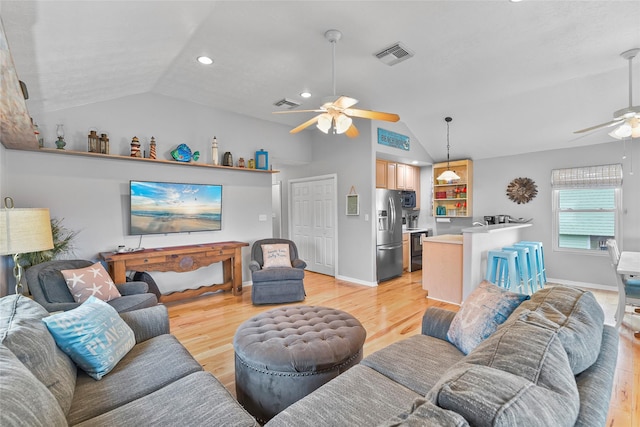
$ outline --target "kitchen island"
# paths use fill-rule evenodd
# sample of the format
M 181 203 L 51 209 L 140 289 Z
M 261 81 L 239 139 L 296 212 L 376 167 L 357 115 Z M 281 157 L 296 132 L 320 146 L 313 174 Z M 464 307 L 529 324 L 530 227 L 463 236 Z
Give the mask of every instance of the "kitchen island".
M 487 252 L 491 250 L 501 250 L 503 247 L 510 246 L 522 240 L 521 232 L 525 228 L 530 227 L 534 224 L 528 223 L 506 223 L 492 225 L 471 227 L 462 229 L 463 237 L 463 266 L 462 299 L 464 300 L 480 283 L 485 278 L 486 272 Z
M 462 302 L 463 260 L 463 235 L 451 235 L 449 234 L 422 238 L 422 255 L 423 259 L 422 266 L 422 287 L 428 292 L 427 297 L 433 299 L 458 304 Z
M 484 279 L 486 272 L 487 253 L 491 250 L 499 250 L 522 240 L 521 232 L 524 228 L 531 227 L 532 223 L 509 223 L 465 228 L 461 230 L 463 235 L 444 235 L 422 238 L 423 254 L 422 286 L 428 293 L 427 297 L 460 305 L 468 296 Z

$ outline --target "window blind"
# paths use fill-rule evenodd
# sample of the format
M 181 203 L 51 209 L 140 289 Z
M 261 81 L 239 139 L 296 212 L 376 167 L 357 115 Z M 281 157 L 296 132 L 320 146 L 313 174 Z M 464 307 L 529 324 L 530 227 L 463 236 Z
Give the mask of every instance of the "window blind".
M 553 188 L 609 188 L 622 186 L 623 173 L 621 164 L 612 164 L 608 165 L 602 165 L 583 167 L 560 169 L 556 169 L 552 170 L 551 183 Z

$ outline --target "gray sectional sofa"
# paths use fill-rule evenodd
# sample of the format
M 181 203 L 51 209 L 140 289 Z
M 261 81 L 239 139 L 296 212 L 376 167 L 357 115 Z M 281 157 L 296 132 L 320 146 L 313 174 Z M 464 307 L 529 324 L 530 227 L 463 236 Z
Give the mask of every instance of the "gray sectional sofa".
M 68 356 L 57 347 L 54 339 L 41 319 L 49 314 L 41 305 L 25 297 L 11 295 L 0 299 L 0 425 L 4 427 L 17 426 L 177 426 L 215 425 L 234 426 L 257 426 L 256 421 L 237 402 L 213 375 L 205 371 L 169 331 L 167 308 L 161 305 L 119 314 L 134 332 L 136 344 L 108 375 L 97 381 L 78 368 Z
M 542 289 L 521 304 L 495 332 L 465 356 L 446 337 L 455 312 L 430 307 L 423 316 L 422 333 L 395 343 L 366 357 L 360 363 L 278 414 L 267 423 L 267 427 L 297 426 L 519 426 L 605 426 L 617 359 L 618 335 L 614 328 L 603 325 L 604 317 L 602 310 L 591 293 L 559 286 Z
M 617 358 L 618 334 L 614 328 L 603 325 L 603 313 L 591 293 L 565 287 L 551 287 L 538 292 L 521 304 L 495 332 L 465 356 L 445 338 L 456 313 L 438 308 L 429 308 L 423 317 L 422 334 L 404 339 L 368 356 L 358 364 L 276 415 L 265 426 L 486 426 L 605 426 Z M 41 319 L 49 314 L 40 305 L 24 297 L 7 296 L 0 301 L 0 426 L 147 426 L 258 426 L 256 422 L 211 374 L 204 370 L 170 332 L 166 307 L 160 306 L 119 314 L 135 332 L 136 346 L 99 382 L 85 374 L 58 348 Z

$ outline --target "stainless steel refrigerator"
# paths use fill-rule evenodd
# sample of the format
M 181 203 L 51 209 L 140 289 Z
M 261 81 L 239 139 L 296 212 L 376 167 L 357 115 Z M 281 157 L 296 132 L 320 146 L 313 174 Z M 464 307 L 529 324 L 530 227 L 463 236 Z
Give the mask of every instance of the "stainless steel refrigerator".
M 376 242 L 377 256 L 377 281 L 379 282 L 393 278 L 401 275 L 403 270 L 402 259 L 402 214 L 401 191 L 396 190 L 376 189 L 377 240 Z

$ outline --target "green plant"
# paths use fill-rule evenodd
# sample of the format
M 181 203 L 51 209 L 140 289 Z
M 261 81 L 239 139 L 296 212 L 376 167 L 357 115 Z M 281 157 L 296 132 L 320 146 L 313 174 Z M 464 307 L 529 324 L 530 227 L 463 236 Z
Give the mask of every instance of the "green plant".
M 63 219 L 52 218 L 51 221 L 52 236 L 54 245 L 53 249 L 21 254 L 19 259 L 22 266 L 26 268 L 34 265 L 53 260 L 58 256 L 66 253 L 73 252 L 74 246 L 74 240 L 78 233 L 77 231 L 70 230 L 62 225 Z

